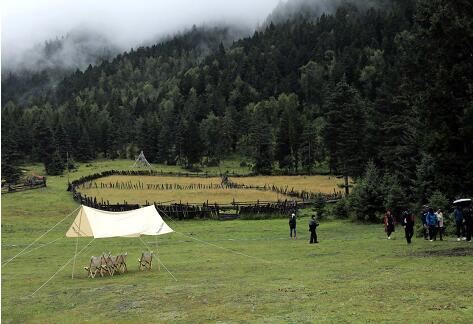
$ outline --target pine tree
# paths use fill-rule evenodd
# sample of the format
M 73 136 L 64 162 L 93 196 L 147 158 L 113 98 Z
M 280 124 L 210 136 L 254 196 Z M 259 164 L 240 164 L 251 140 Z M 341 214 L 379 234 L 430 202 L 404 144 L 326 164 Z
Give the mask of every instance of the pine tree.
M 254 169 L 255 173 L 259 174 L 268 175 L 272 173 L 274 155 L 273 150 L 271 128 L 269 124 L 265 121 L 261 121 L 254 129 L 252 136 L 252 142 L 255 148 L 254 158 L 255 160 Z
M 376 167 L 373 162 L 368 162 L 365 173 L 362 179 L 358 181 L 351 194 L 349 197 L 349 201 L 350 209 L 357 220 L 372 222 L 380 221 L 383 210 L 383 190 L 381 178 L 379 171 Z
M 63 162 L 66 162 L 68 158 L 67 155 L 72 153 L 72 149 L 71 144 L 69 139 L 62 125 L 58 124 L 55 131 L 54 137 L 56 141 L 57 150 L 60 158 L 61 158 Z
M 60 175 L 64 172 L 65 168 L 65 164 L 58 150 L 56 149 L 53 154 L 50 161 L 45 165 L 46 173 L 49 175 Z
M 63 163 L 56 147 L 55 139 L 51 130 L 49 126 L 48 126 L 44 117 L 42 117 L 39 121 L 35 130 L 35 139 L 38 152 L 40 159 L 44 165 L 47 173 L 51 172 L 55 175 L 61 174 L 64 170 L 64 163 Z
M 86 128 L 82 126 L 81 131 L 81 135 L 76 149 L 75 158 L 80 162 L 87 162 L 93 159 L 93 154 L 90 141 L 88 132 Z
M 12 133 L 4 131 L 2 134 L 1 162 L 1 169 L 2 179 L 4 179 L 9 183 L 14 183 L 18 181 L 21 175 L 21 169 L 17 166 L 20 160 L 20 156 L 18 151 L 18 147 Z M 2 129 L 3 127 L 6 125 L 2 125 Z
M 365 123 L 365 116 L 363 110 L 363 103 L 357 91 L 343 80 L 336 85 L 327 104 L 326 124 L 324 137 L 326 146 L 330 157 L 330 163 L 332 170 L 340 173 L 346 176 L 358 176 L 362 173 L 364 160 L 364 145 Z
M 182 152 L 183 156 L 186 161 L 186 167 L 190 168 L 195 164 L 199 162 L 202 156 L 203 150 L 202 139 L 201 141 L 199 127 L 194 118 L 189 118 L 191 119 L 184 123 L 184 131 L 182 145 Z

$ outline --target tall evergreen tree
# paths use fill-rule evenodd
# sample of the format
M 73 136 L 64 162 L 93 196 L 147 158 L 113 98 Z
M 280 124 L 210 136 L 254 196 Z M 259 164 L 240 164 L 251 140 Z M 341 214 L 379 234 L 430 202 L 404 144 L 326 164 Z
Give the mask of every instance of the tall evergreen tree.
M 357 91 L 344 80 L 342 80 L 336 85 L 331 94 L 327 105 L 326 124 L 324 137 L 326 146 L 329 154 L 331 167 L 335 171 L 347 176 L 357 176 L 361 175 L 365 160 L 364 156 L 365 150 L 364 144 L 365 124 L 364 104 Z

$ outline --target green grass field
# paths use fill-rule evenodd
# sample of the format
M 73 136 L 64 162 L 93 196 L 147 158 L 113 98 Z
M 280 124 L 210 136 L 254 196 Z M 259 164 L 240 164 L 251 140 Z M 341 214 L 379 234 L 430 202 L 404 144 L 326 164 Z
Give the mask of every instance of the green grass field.
M 65 323 L 90 321 L 117 322 L 143 321 L 198 322 L 368 322 L 422 322 L 473 323 L 473 285 L 472 281 L 473 243 L 457 242 L 450 238 L 446 241 L 428 242 L 418 238 L 408 247 L 398 227 L 393 240 L 387 241 L 381 225 L 359 225 L 344 221 L 322 221 L 318 231 L 320 245 L 308 245 L 307 223 L 309 211 L 304 211 L 298 221 L 299 240 L 289 240 L 287 219 L 243 221 L 167 221 L 176 232 L 157 238 L 143 237 L 144 244 L 137 238 L 123 238 L 96 240 L 76 260 L 75 279 L 71 280 L 72 262 L 32 297 L 34 292 L 74 255 L 76 239 L 65 239 L 64 234 L 73 219 L 73 215 L 37 242 L 41 244 L 59 240 L 42 248 L 35 244 L 31 253 L 21 256 L 2 267 L 2 323 Z M 64 189 L 68 177 L 49 177 L 47 189 L 2 195 L 2 264 L 19 252 L 78 206 Z M 127 252 L 129 273 L 121 276 L 87 279 L 83 269 L 91 255 L 98 255 L 104 251 Z M 160 259 L 178 281 L 163 268 L 158 272 L 156 261 L 152 272 L 137 272 L 137 259 L 148 247 L 159 252 Z M 91 167 L 82 167 L 70 178 L 117 167 L 117 162 L 99 162 Z M 79 250 L 86 246 L 90 240 L 82 237 L 79 241 Z

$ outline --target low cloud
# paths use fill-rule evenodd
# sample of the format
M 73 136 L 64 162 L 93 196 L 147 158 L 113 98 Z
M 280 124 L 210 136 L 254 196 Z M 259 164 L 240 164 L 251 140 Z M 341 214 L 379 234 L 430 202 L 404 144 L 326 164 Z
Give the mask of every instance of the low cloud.
M 171 1 L 153 0 L 126 1 L 122 0 L 92 0 L 70 1 L 50 0 L 46 1 L 34 0 L 2 0 L 2 66 L 14 67 L 31 59 L 31 54 L 43 46 L 45 41 L 59 39 L 67 35 L 94 35 L 91 41 L 84 42 L 86 51 L 89 45 L 98 45 L 98 52 L 110 49 L 126 50 L 155 41 L 160 38 L 196 25 L 224 24 L 244 26 L 253 28 L 264 21 L 280 0 L 226 0 L 175 0 Z M 67 53 L 76 57 L 83 54 L 79 53 Z M 71 57 L 71 63 L 77 58 Z

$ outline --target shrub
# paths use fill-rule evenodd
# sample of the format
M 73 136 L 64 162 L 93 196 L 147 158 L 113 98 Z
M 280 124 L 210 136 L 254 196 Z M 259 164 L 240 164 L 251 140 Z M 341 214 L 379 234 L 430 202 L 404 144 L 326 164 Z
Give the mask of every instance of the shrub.
M 429 207 L 433 208 L 435 212 L 436 211 L 441 208 L 444 213 L 445 217 L 450 204 L 449 205 L 449 201 L 447 198 L 443 193 L 438 190 L 434 191 L 436 192 L 433 192 L 428 201 Z
M 382 185 L 379 172 L 373 162 L 369 162 L 366 169 L 364 177 L 357 184 L 348 199 L 351 212 L 354 219 L 362 221 L 375 222 L 379 222 L 382 216 L 383 210 L 383 194 Z
M 346 198 L 342 198 L 342 199 L 335 203 L 332 209 L 332 215 L 337 219 L 344 219 L 348 217 L 349 208 L 349 204 L 347 199 Z
M 383 190 L 384 208 L 386 209 L 390 208 L 393 214 L 396 218 L 400 218 L 401 213 L 408 207 L 408 201 L 399 180 L 397 176 L 386 173 L 383 179 L 383 185 L 382 192 Z
M 325 215 L 325 211 L 326 203 L 324 196 L 322 194 L 318 194 L 315 199 L 314 206 L 314 210 L 317 214 L 317 219 L 323 219 Z

